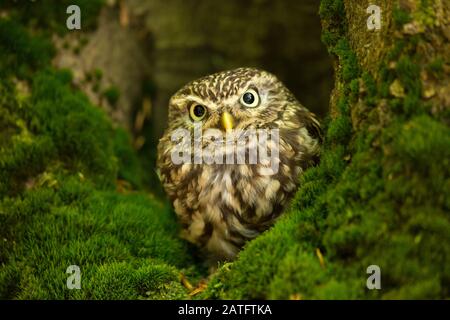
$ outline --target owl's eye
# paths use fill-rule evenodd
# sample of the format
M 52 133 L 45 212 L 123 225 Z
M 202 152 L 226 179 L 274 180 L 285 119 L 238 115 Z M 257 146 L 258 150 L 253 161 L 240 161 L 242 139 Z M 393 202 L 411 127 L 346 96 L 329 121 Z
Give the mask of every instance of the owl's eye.
M 253 89 L 248 89 L 241 97 L 240 101 L 243 106 L 251 108 L 258 106 L 259 102 L 259 96 L 257 92 Z
M 190 116 L 193 121 L 201 121 L 206 115 L 207 111 L 205 106 L 198 104 L 194 104 L 190 106 L 189 112 Z

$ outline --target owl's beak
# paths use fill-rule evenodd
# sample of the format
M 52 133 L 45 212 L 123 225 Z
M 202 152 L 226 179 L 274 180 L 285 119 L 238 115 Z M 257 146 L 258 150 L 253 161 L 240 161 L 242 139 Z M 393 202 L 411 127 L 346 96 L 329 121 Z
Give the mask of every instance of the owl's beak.
M 227 112 L 223 112 L 221 116 L 221 124 L 224 130 L 227 131 L 232 130 L 233 128 L 233 118 L 231 114 Z

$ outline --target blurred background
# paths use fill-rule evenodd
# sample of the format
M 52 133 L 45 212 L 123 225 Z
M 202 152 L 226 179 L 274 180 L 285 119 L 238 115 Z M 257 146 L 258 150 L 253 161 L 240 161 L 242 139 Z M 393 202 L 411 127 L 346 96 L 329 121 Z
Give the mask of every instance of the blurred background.
M 102 7 L 94 28 L 82 21 L 82 30 L 65 33 L 63 37 L 55 37 L 57 52 L 54 63 L 57 67 L 71 69 L 74 74 L 74 80 L 95 104 L 102 106 L 117 123 L 127 128 L 133 133 L 135 149 L 148 151 L 154 148 L 166 125 L 168 99 L 182 86 L 194 79 L 214 72 L 244 66 L 250 66 L 265 69 L 277 75 L 305 106 L 322 117 L 326 113 L 333 80 L 331 63 L 327 52 L 320 40 L 321 28 L 318 13 L 319 2 L 314 0 L 285 0 L 281 1 L 259 0 L 241 1 L 237 0 L 219 1 L 197 0 L 118 0 L 106 2 Z

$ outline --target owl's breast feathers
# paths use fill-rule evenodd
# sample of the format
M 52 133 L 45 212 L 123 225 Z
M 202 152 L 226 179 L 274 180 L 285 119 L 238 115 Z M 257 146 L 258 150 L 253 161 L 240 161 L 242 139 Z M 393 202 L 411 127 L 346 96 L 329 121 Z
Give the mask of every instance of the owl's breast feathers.
M 173 203 L 175 211 L 181 222 L 183 229 L 182 234 L 187 240 L 205 248 L 215 260 L 233 259 L 239 250 L 247 240 L 252 239 L 272 225 L 274 221 L 282 212 L 288 201 L 297 188 L 300 176 L 304 170 L 316 161 L 319 151 L 319 138 L 315 136 L 314 130 L 321 130 L 314 118 L 302 122 L 301 126 L 296 125 L 280 124 L 278 160 L 279 164 L 278 171 L 272 175 L 261 174 L 265 166 L 261 164 L 186 164 L 174 165 L 170 157 L 172 143 L 168 137 L 163 137 L 158 147 L 158 165 L 163 185 Z

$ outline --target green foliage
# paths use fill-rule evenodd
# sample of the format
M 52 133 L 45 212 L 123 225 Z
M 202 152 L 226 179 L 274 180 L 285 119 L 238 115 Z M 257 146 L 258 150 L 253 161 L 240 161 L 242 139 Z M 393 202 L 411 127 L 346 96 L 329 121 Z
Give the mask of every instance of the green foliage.
M 362 79 L 364 83 L 366 91 L 367 91 L 366 103 L 370 106 L 374 106 L 375 104 L 376 99 L 377 95 L 377 87 L 375 82 L 372 76 L 369 72 L 363 72 L 362 75 Z
M 393 20 L 397 28 L 398 28 L 402 27 L 405 24 L 411 21 L 412 19 L 409 13 L 402 9 L 401 9 L 397 6 L 396 6 L 393 11 L 392 16 L 393 16 Z
M 127 262 L 117 262 L 99 267 L 92 276 L 92 282 L 88 282 L 87 289 L 91 298 L 104 300 L 113 299 L 119 299 L 123 300 L 132 299 L 186 299 L 186 291 L 182 286 L 179 280 L 179 275 L 176 269 L 153 261 L 143 260 L 138 264 L 134 264 Z M 81 295 L 76 298 L 86 298 Z
M 328 24 L 327 28 L 323 30 L 321 38 L 323 42 L 327 45 L 329 52 L 332 53 L 333 48 L 342 37 L 343 32 L 344 33 L 346 26 L 344 22 L 345 18 L 345 10 L 344 1 L 340 0 L 325 0 L 320 2 L 319 13 L 322 20 Z
M 351 136 L 352 131 L 351 126 L 351 121 L 349 117 L 345 116 L 339 116 L 336 120 L 331 122 L 328 128 L 326 137 L 329 142 L 337 143 L 342 144 L 348 141 Z
M 335 20 L 335 18 L 341 18 L 339 19 L 340 21 L 344 15 L 345 17 L 345 12 L 344 1 L 340 0 L 324 0 L 320 2 L 319 13 L 322 19 L 329 22 Z
M 37 122 L 33 128 L 37 132 L 50 136 L 58 151 L 58 157 L 62 158 L 67 167 L 95 174 L 96 178 L 112 185 L 111 177 L 114 177 L 117 167 L 113 154 L 113 146 L 112 142 L 113 130 L 105 115 L 101 110 L 90 105 L 86 97 L 78 92 L 72 92 L 69 86 L 70 76 L 65 72 L 56 72 L 47 71 L 36 75 L 33 80 L 33 91 L 30 99 Z
M 420 70 L 418 64 L 409 57 L 403 56 L 397 61 L 396 71 L 397 75 L 405 89 L 406 95 L 404 106 L 404 113 L 410 114 L 421 109 L 418 108 L 420 101 L 421 91 Z
M 357 99 L 359 95 L 359 79 L 352 79 L 349 86 L 350 90 L 350 98 L 352 102 L 355 102 Z
M 444 72 L 444 59 L 441 57 L 436 57 L 432 62 L 428 64 L 427 69 L 428 71 L 434 75 L 434 77 L 439 78 L 443 76 Z
M 115 86 L 110 86 L 110 87 L 106 89 L 103 93 L 103 95 L 106 99 L 110 105 L 114 106 L 116 105 L 118 101 L 120 96 L 120 92 L 118 88 Z

